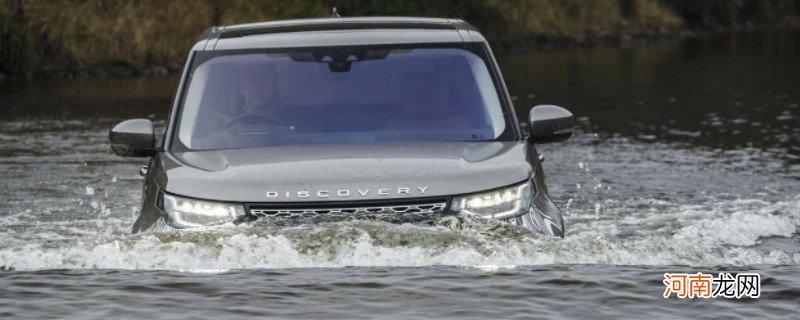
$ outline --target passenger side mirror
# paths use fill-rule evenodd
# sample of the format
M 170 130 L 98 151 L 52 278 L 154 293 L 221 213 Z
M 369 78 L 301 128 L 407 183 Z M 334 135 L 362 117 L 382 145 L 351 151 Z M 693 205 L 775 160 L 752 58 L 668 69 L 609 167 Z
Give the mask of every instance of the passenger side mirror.
M 540 105 L 534 107 L 530 112 L 529 116 L 530 128 L 530 135 L 528 139 L 532 143 L 539 144 L 565 141 L 570 138 L 573 133 L 574 122 L 572 113 L 565 109 L 554 105 Z
M 119 156 L 128 157 L 147 157 L 155 155 L 157 151 L 155 147 L 155 135 L 153 125 L 151 121 L 144 119 L 134 119 L 122 122 L 114 127 L 109 134 L 110 145 L 113 152 Z

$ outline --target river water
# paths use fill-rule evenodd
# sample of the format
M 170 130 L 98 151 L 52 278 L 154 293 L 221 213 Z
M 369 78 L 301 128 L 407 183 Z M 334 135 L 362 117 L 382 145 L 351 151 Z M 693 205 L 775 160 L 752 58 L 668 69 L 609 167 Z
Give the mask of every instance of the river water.
M 107 130 L 117 122 L 131 117 L 148 117 L 163 125 L 177 82 L 177 76 L 122 80 L 3 82 L 0 89 L 0 318 L 230 318 L 252 316 L 287 318 L 699 318 L 799 317 L 800 298 L 800 32 L 762 31 L 699 37 L 626 48 L 605 48 L 539 52 L 520 48 L 497 54 L 521 119 L 534 104 L 559 104 L 574 111 L 581 130 L 566 144 L 541 146 L 550 194 L 565 213 L 567 238 L 552 239 L 492 225 L 471 224 L 460 230 L 373 222 L 349 222 L 293 227 L 224 227 L 214 231 L 129 234 L 141 199 L 138 169 L 145 161 L 118 158 L 108 152 Z M 758 272 L 763 277 L 760 299 L 663 299 L 663 272 Z

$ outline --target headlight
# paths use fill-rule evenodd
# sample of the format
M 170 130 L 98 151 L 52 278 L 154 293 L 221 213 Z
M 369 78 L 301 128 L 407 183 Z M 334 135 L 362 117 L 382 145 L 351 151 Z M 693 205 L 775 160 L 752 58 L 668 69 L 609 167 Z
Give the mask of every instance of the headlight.
M 529 208 L 533 194 L 532 187 L 530 181 L 523 184 L 501 189 L 477 194 L 454 198 L 452 208 L 458 212 L 475 215 L 482 218 L 506 219 L 524 214 Z
M 174 227 L 179 228 L 189 228 L 216 225 L 234 221 L 238 217 L 244 215 L 244 210 L 243 205 L 226 203 L 205 201 L 183 198 L 172 195 L 163 194 L 163 209 L 167 217 L 168 222 Z

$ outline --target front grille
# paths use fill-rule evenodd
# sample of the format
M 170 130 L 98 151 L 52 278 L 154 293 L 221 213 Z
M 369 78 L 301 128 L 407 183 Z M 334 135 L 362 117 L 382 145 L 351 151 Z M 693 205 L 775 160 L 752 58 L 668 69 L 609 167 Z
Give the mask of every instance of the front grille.
M 250 216 L 272 220 L 329 221 L 359 219 L 382 220 L 394 222 L 417 221 L 437 218 L 443 214 L 447 206 L 447 202 L 443 200 L 429 202 L 388 204 L 384 203 L 378 204 L 338 204 L 306 206 L 301 205 L 283 206 L 254 205 L 249 207 Z

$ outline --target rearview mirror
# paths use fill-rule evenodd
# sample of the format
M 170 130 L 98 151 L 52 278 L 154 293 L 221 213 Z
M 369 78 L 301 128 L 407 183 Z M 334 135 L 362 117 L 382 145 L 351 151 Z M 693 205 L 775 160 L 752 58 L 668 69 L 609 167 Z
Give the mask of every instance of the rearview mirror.
M 151 121 L 144 119 L 134 119 L 122 122 L 114 127 L 109 134 L 109 139 L 111 148 L 114 153 L 120 156 L 127 157 L 148 157 L 156 154 L 154 129 Z
M 573 132 L 574 123 L 572 113 L 561 107 L 550 105 L 540 105 L 533 108 L 529 115 L 530 129 L 529 142 L 539 144 L 557 142 L 563 142 L 570 138 Z

